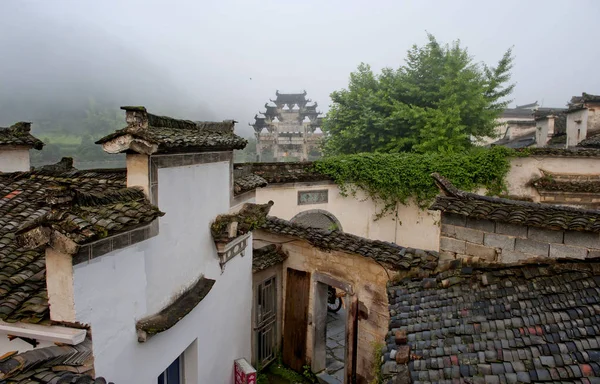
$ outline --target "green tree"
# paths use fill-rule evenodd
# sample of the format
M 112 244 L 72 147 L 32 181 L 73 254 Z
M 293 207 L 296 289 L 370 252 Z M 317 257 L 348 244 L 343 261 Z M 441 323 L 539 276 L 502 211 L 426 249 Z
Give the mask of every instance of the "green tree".
M 497 118 L 510 101 L 505 99 L 513 90 L 515 84 L 509 84 L 513 58 L 511 49 L 507 50 L 494 68 L 482 63 L 475 63 L 467 50 L 456 41 L 449 45 L 440 45 L 433 35 L 428 34 L 429 42 L 421 47 L 414 45 L 408 52 L 404 65 L 397 69 L 385 68 L 378 74 L 373 73 L 369 65 L 361 63 L 356 72 L 351 73 L 348 88 L 331 93 L 333 104 L 325 119 L 323 128 L 326 133 L 324 148 L 327 155 L 367 152 L 442 151 L 457 151 L 472 147 L 472 138 L 493 136 Z

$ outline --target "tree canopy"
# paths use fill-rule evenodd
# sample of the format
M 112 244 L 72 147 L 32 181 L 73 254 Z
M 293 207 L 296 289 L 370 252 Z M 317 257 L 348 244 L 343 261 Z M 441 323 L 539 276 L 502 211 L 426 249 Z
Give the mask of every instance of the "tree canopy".
M 331 96 L 333 103 L 325 119 L 323 128 L 327 135 L 324 145 L 325 153 L 329 155 L 366 152 L 443 151 L 459 151 L 472 146 L 472 138 L 493 136 L 497 118 L 510 101 L 505 99 L 513 90 L 515 84 L 510 84 L 510 72 L 513 62 L 512 50 L 508 49 L 495 67 L 475 62 L 466 49 L 460 46 L 460 40 L 448 45 L 441 45 L 432 34 L 428 34 L 428 43 L 421 47 L 414 45 L 408 52 L 404 65 L 397 69 L 385 68 L 379 74 L 375 74 L 368 64 L 360 64 L 356 72 L 351 73 L 348 88 L 333 92 Z

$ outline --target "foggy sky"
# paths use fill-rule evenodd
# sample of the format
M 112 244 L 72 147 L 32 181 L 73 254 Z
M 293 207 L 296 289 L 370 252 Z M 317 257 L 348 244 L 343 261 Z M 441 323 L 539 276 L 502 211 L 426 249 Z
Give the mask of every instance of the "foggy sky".
M 269 0 L 214 0 L 162 1 L 150 0 L 54 1 L 1 0 L 0 5 L 0 93 L 15 95 L 0 100 L 4 104 L 32 94 L 51 103 L 69 103 L 69 95 L 79 95 L 88 88 L 113 98 L 120 104 L 147 105 L 152 112 L 193 115 L 184 118 L 236 119 L 239 133 L 250 134 L 249 122 L 275 92 L 306 91 L 324 113 L 328 108 L 330 92 L 346 87 L 349 74 L 362 61 L 376 69 L 400 66 L 410 45 L 426 43 L 426 31 L 432 33 L 441 43 L 460 39 L 477 61 L 495 64 L 507 48 L 514 46 L 515 63 L 513 78 L 517 85 L 512 97 L 515 105 L 537 101 L 545 106 L 561 107 L 575 94 L 600 92 L 600 78 L 596 70 L 600 57 L 593 28 L 600 14 L 600 2 L 594 0 L 580 1 L 439 1 Z

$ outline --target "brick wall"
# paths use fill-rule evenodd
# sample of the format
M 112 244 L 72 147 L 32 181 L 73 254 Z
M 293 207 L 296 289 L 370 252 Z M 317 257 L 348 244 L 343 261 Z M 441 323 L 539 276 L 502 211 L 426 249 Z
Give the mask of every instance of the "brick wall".
M 358 340 L 357 367 L 358 383 L 366 383 L 373 379 L 372 371 L 375 343 L 383 343 L 389 324 L 389 317 L 387 291 L 388 274 L 394 276 L 393 272 L 385 269 L 372 259 L 359 255 L 336 251 L 326 251 L 315 248 L 306 241 L 285 236 L 275 235 L 262 231 L 255 231 L 254 236 L 255 243 L 281 243 L 284 251 L 289 255 L 287 259 L 283 264 L 283 283 L 282 292 L 286 291 L 287 268 L 311 272 L 311 288 L 309 298 L 309 319 L 307 339 L 307 358 L 311 359 L 313 355 L 313 334 L 314 330 L 312 322 L 314 306 L 315 283 L 314 276 L 315 271 L 327 275 L 337 280 L 351 285 L 359 303 Z M 285 296 L 281 307 L 285 309 Z M 345 297 L 345 303 L 349 303 L 349 298 Z
M 449 214 L 443 214 L 440 241 L 440 260 L 447 260 L 464 257 L 479 257 L 486 260 L 510 263 L 535 257 L 568 258 L 576 258 L 581 259 L 600 256 L 600 234 L 587 232 L 552 230 L 470 218 L 461 215 Z

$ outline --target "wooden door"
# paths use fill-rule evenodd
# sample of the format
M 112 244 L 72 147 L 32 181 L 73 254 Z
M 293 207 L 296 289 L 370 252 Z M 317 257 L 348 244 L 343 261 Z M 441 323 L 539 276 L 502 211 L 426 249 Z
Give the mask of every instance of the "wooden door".
M 310 283 L 310 273 L 305 272 L 292 269 L 287 269 L 286 297 L 285 304 L 283 338 L 283 362 L 295 371 L 301 372 L 303 367 L 306 363 L 306 349 L 308 322 L 308 310 Z

